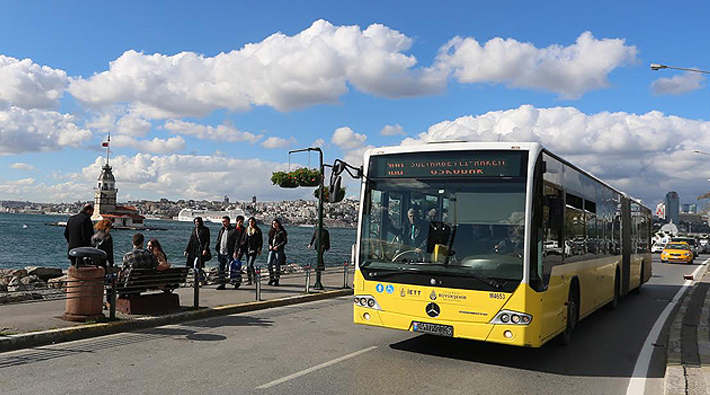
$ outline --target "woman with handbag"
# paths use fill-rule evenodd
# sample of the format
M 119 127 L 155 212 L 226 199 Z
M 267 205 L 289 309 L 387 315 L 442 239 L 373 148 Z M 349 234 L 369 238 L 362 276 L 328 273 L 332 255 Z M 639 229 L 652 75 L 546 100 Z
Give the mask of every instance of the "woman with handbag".
M 204 268 L 205 262 L 209 261 L 212 257 L 210 251 L 209 245 L 210 241 L 210 230 L 205 226 L 201 217 L 195 217 L 193 221 L 195 226 L 185 250 L 183 254 L 187 257 L 186 266 L 200 271 L 200 276 L 204 279 Z
M 114 275 L 113 271 L 114 263 L 113 239 L 110 232 L 112 225 L 112 221 L 108 219 L 101 219 L 94 227 L 97 232 L 91 237 L 91 245 L 103 251 L 107 254 L 107 262 L 101 262 L 105 270 L 105 277 L 104 281 L 105 285 L 110 285 Z M 104 305 L 104 309 L 108 309 L 112 299 L 112 287 L 107 287 L 106 294 L 106 302 Z
M 261 254 L 263 243 L 263 236 L 261 230 L 257 225 L 256 220 L 253 216 L 248 219 L 248 226 L 244 231 L 240 240 L 238 252 L 239 255 L 244 254 L 246 257 L 247 270 L 248 278 L 247 285 L 252 285 L 252 278 L 256 279 L 255 264 L 256 257 Z

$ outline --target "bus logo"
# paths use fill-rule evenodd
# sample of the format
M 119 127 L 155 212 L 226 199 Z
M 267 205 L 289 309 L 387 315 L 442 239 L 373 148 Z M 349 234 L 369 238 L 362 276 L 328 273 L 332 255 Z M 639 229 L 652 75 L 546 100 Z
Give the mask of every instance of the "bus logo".
M 437 304 L 432 302 L 427 305 L 425 310 L 427 315 L 432 318 L 435 318 L 439 316 L 440 312 L 440 308 Z
M 437 295 L 435 291 L 432 291 L 430 295 L 430 299 L 432 300 L 436 300 L 437 299 Z
M 405 287 L 401 287 L 400 292 L 400 297 L 405 297 L 406 295 L 406 289 Z

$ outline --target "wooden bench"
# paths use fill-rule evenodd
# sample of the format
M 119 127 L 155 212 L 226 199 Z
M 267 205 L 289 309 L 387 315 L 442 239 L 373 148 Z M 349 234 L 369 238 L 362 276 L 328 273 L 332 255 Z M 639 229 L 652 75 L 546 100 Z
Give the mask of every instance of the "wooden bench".
M 172 267 L 164 271 L 160 272 L 154 269 L 146 269 L 134 268 L 119 278 L 117 282 L 117 289 L 118 297 L 116 303 L 116 310 L 126 314 L 149 314 L 167 310 L 179 309 L 180 304 L 178 295 L 172 292 L 186 282 L 189 269 L 185 267 Z M 158 293 L 142 294 L 149 291 L 161 291 Z

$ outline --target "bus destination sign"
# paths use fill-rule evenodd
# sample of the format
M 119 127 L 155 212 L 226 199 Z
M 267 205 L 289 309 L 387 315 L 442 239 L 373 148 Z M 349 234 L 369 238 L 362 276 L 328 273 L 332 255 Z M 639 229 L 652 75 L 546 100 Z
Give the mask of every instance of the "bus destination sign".
M 370 177 L 395 178 L 484 177 L 516 177 L 524 175 L 524 169 L 522 155 L 528 153 L 517 151 L 463 151 L 450 152 L 424 153 L 375 156 L 371 157 Z

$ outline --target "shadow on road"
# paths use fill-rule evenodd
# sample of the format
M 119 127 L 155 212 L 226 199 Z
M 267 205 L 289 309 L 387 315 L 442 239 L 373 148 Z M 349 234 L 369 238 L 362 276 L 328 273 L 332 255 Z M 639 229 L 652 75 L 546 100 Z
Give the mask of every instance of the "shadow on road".
M 389 346 L 394 350 L 454 359 L 462 361 L 571 376 L 618 377 L 630 377 L 639 354 L 646 338 L 657 318 L 681 286 L 659 285 L 650 285 L 646 284 L 640 295 L 628 295 L 614 312 L 609 312 L 602 309 L 582 320 L 575 330 L 573 342 L 570 346 L 560 346 L 554 338 L 539 349 L 523 348 L 431 335 L 420 335 Z M 651 367 L 647 377 L 663 377 L 665 365 L 663 362 L 663 369 Z M 661 344 L 654 353 L 661 351 L 665 361 L 665 345 Z M 665 339 L 670 319 L 662 333 L 661 339 Z

